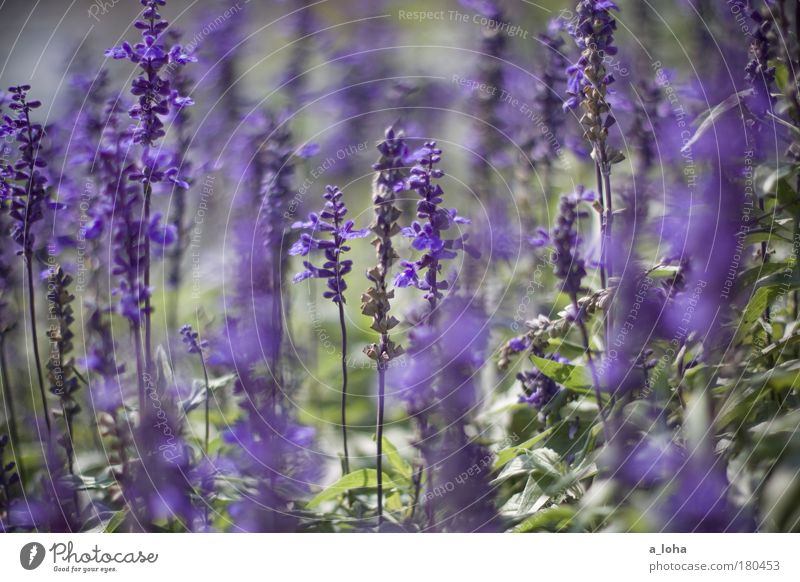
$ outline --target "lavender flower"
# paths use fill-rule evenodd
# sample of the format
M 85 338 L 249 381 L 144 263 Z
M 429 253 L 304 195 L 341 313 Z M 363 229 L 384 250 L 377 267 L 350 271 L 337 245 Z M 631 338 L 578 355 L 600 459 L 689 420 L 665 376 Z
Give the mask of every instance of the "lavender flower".
M 583 279 L 586 275 L 585 262 L 580 255 L 581 240 L 577 228 L 579 220 L 589 215 L 578 207 L 583 202 L 593 201 L 596 196 L 592 193 L 579 186 L 576 192 L 568 196 L 562 196 L 559 206 L 559 213 L 557 224 L 552 233 L 554 248 L 554 272 L 563 283 L 563 289 L 570 297 L 571 303 L 567 311 L 567 319 L 576 323 L 581 335 L 582 342 L 592 375 L 599 413 L 604 420 L 604 409 L 600 391 L 600 385 L 592 355 L 584 310 L 577 299 L 583 288 Z
M 530 174 L 530 160 L 536 165 L 542 165 L 545 172 L 543 180 L 545 193 L 549 191 L 550 173 L 553 163 L 562 155 L 561 148 L 565 141 L 564 131 L 565 119 L 563 112 L 563 101 L 554 89 L 566 81 L 565 71 L 570 65 L 564 52 L 566 42 L 562 36 L 562 25 L 560 19 L 553 19 L 548 24 L 547 32 L 539 34 L 537 38 L 545 53 L 545 58 L 538 76 L 540 81 L 534 84 L 535 92 L 532 97 L 533 109 L 537 115 L 537 125 L 522 124 L 519 128 L 520 135 L 519 142 L 528 159 L 520 160 L 518 169 L 524 175 Z M 519 91 L 523 93 L 525 86 L 531 86 L 530 78 L 526 74 L 518 80 L 522 86 Z
M 380 334 L 379 344 L 372 344 L 365 349 L 365 353 L 377 363 L 379 386 L 379 397 L 376 427 L 378 492 L 378 521 L 382 524 L 383 514 L 382 451 L 386 367 L 390 361 L 403 353 L 402 348 L 390 339 L 389 332 L 400 322 L 389 313 L 391 307 L 390 300 L 394 298 L 394 291 L 388 288 L 391 269 L 398 256 L 393 246 L 392 239 L 400 230 L 397 224 L 401 211 L 395 206 L 396 192 L 403 188 L 404 177 L 402 170 L 407 149 L 402 132 L 396 134 L 394 128 L 390 127 L 385 131 L 385 140 L 376 147 L 381 154 L 379 161 L 372 166 L 377 172 L 373 189 L 373 203 L 375 218 L 371 228 L 377 237 L 373 240 L 378 260 L 378 264 L 366 273 L 372 285 L 362 296 L 362 313 L 373 318 L 372 329 Z
M 480 407 L 478 386 L 474 382 L 483 363 L 489 326 L 484 315 L 463 298 L 450 296 L 441 304 L 441 316 L 431 325 L 429 317 L 417 322 L 408 336 L 408 368 L 402 379 L 402 395 L 417 426 L 417 435 L 413 444 L 420 451 L 421 460 L 413 477 L 416 490 L 413 507 L 422 506 L 425 510 L 424 527 L 426 531 L 492 531 L 498 528 L 494 497 L 488 474 L 474 468 L 487 466 L 492 456 L 477 439 L 470 436 L 470 421 Z M 457 478 L 471 467 L 474 473 L 468 478 Z M 443 487 L 449 492 L 439 499 L 437 492 Z
M 443 297 L 442 291 L 449 289 L 452 285 L 447 281 L 438 280 L 442 267 L 442 261 L 457 258 L 457 250 L 462 249 L 474 253 L 470 246 L 464 244 L 469 235 L 460 235 L 453 238 L 446 238 L 445 232 L 456 225 L 471 223 L 468 219 L 458 216 L 456 209 L 446 209 L 439 207 L 443 200 L 444 190 L 434 181 L 444 177 L 444 172 L 435 166 L 441 161 L 442 150 L 438 149 L 435 142 L 426 142 L 423 147 L 410 157 L 418 162 L 411 170 L 411 176 L 407 182 L 407 188 L 415 190 L 421 199 L 417 204 L 417 217 L 425 222 L 414 221 L 411 226 L 403 228 L 401 232 L 405 237 L 413 239 L 411 248 L 426 252 L 415 262 L 404 261 L 400 263 L 404 268 L 395 278 L 395 286 L 400 287 L 413 286 L 426 292 L 424 296 L 430 305 L 430 312 L 433 313 L 439 300 Z M 420 272 L 425 272 L 421 279 Z
M 614 82 L 613 74 L 608 73 L 605 67 L 606 59 L 617 54 L 617 48 L 614 44 L 614 33 L 616 29 L 616 22 L 610 11 L 618 9 L 617 5 L 609 0 L 582 0 L 577 5 L 575 23 L 568 26 L 568 30 L 582 53 L 578 61 L 567 69 L 569 77 L 567 92 L 568 98 L 564 105 L 564 109 L 576 109 L 580 103 L 583 110 L 581 120 L 585 139 L 592 145 L 597 177 L 597 186 L 602 215 L 601 222 L 601 284 L 605 289 L 608 277 L 613 274 L 613 267 L 606 250 L 612 239 L 613 221 L 613 204 L 610 179 L 611 165 L 624 159 L 621 153 L 607 146 L 608 131 L 616 122 L 607 100 L 608 87 Z M 606 319 L 606 344 L 610 333 L 608 319 Z
M 313 250 L 324 250 L 326 261 L 320 269 L 308 261 L 304 261 L 305 270 L 295 275 L 292 282 L 297 283 L 309 278 L 325 278 L 329 289 L 322 296 L 338 304 L 346 302 L 343 294 L 347 287 L 344 278 L 352 269 L 352 260 L 341 260 L 341 255 L 351 249 L 344 243 L 350 239 L 365 238 L 369 233 L 369 229 L 354 230 L 354 221 L 344 219 L 347 209 L 342 199 L 343 194 L 336 186 L 327 186 L 325 196 L 325 209 L 321 214 L 311 213 L 307 222 L 297 222 L 292 225 L 293 229 L 311 230 L 311 233 L 303 233 L 300 238 L 290 249 L 289 254 L 295 256 L 306 256 Z M 331 233 L 331 240 L 320 239 L 313 237 L 316 232 Z
M 138 102 L 129 112 L 133 119 L 138 120 L 139 124 L 133 130 L 133 141 L 148 148 L 154 145 L 165 133 L 162 118 L 168 115 L 171 104 L 176 104 L 180 107 L 191 105 L 191 99 L 172 93 L 170 80 L 161 75 L 168 65 L 180 67 L 197 59 L 186 53 L 179 43 L 168 48 L 163 42 L 163 36 L 170 24 L 159 14 L 159 6 L 166 6 L 166 0 L 139 0 L 145 9 L 135 26 L 142 31 L 142 42 L 132 46 L 126 42 L 107 50 L 105 55 L 117 59 L 126 59 L 139 66 L 143 73 L 132 82 L 132 94 L 138 98 Z
M 342 393 L 341 410 L 344 456 L 343 461 L 343 469 L 345 474 L 349 473 L 349 457 L 347 445 L 346 403 L 347 399 L 347 340 L 344 310 L 346 284 L 344 278 L 352 269 L 352 260 L 341 260 L 342 254 L 350 250 L 345 241 L 366 237 L 370 229 L 354 230 L 354 221 L 345 219 L 347 209 L 342 199 L 343 194 L 337 187 L 327 186 L 325 195 L 325 209 L 320 214 L 310 213 L 308 222 L 294 224 L 292 228 L 311 229 L 312 233 L 303 233 L 298 241 L 291 247 L 289 254 L 307 256 L 311 250 L 323 249 L 326 261 L 320 269 L 308 261 L 304 261 L 305 270 L 297 274 L 293 279 L 294 284 L 309 278 L 326 278 L 328 289 L 322 296 L 338 304 L 342 344 Z M 331 240 L 314 238 L 314 233 L 318 231 L 331 234 Z
M 277 532 L 296 531 L 300 521 L 292 504 L 293 500 L 307 496 L 310 492 L 310 485 L 319 479 L 319 460 L 309 452 L 314 440 L 314 429 L 298 424 L 284 402 L 277 399 L 276 392 L 283 387 L 277 385 L 274 375 L 263 372 L 264 359 L 261 342 L 257 338 L 269 341 L 276 333 L 269 318 L 257 321 L 244 315 L 251 309 L 247 302 L 240 304 L 237 300 L 236 305 L 244 317 L 229 320 L 224 330 L 224 337 L 227 347 L 226 352 L 214 354 L 214 365 L 228 365 L 239 371 L 234 389 L 239 398 L 239 406 L 243 414 L 230 431 L 224 434 L 225 441 L 236 446 L 231 456 L 235 463 L 235 473 L 245 479 L 248 486 L 228 509 L 236 522 L 236 529 L 252 532 Z M 262 295 L 260 299 L 269 302 L 269 298 Z M 238 277 L 246 278 L 240 269 Z
M 162 173 L 158 168 L 166 158 L 164 154 L 154 155 L 149 151 L 165 133 L 162 118 L 169 114 L 171 105 L 180 108 L 191 105 L 192 99 L 172 91 L 170 80 L 162 75 L 167 67 L 180 67 L 197 60 L 178 44 L 168 47 L 163 42 L 164 34 L 169 26 L 159 12 L 159 6 L 166 6 L 166 0 L 139 0 L 145 9 L 135 26 L 142 31 L 142 41 L 132 46 L 127 42 L 107 50 L 105 55 L 117 59 L 126 59 L 139 66 L 143 72 L 133 80 L 131 92 L 137 99 L 137 103 L 129 111 L 130 116 L 139 123 L 132 129 L 132 142 L 143 146 L 139 170 L 130 174 L 130 179 L 143 182 L 143 223 L 151 228 L 151 205 L 152 185 L 167 178 L 178 187 L 188 188 L 188 184 L 178 174 L 178 169 L 173 167 Z M 144 305 L 142 312 L 144 319 L 144 364 L 147 371 L 152 371 L 152 348 L 151 301 L 149 292 L 142 297 Z M 150 289 L 150 237 L 143 239 L 142 257 L 135 267 L 142 272 L 143 286 Z
M 15 117 L 4 116 L 5 134 L 14 136 L 18 144 L 19 158 L 14 165 L 14 183 L 7 186 L 8 194 L 10 198 L 10 216 L 14 224 L 11 231 L 11 237 L 20 247 L 19 253 L 23 256 L 27 276 L 29 317 L 34 360 L 48 435 L 52 429 L 47 407 L 41 361 L 38 344 L 33 266 L 35 236 L 32 230 L 33 225 L 44 218 L 44 207 L 49 203 L 48 184 L 47 178 L 41 170 L 48 165 L 40 155 L 44 133 L 43 127 L 31 120 L 31 111 L 41 106 L 41 102 L 28 100 L 29 84 L 9 88 L 12 101 L 7 107 L 17 113 Z
M 750 105 L 753 112 L 762 117 L 771 110 L 774 102 L 773 93 L 777 93 L 776 80 L 776 69 L 772 64 L 775 58 L 775 46 L 776 40 L 773 32 L 774 18 L 768 5 L 763 15 L 754 5 L 757 0 L 738 0 L 735 4 L 739 6 L 742 11 L 748 13 L 755 26 L 753 32 L 750 36 L 750 59 L 745 68 L 746 80 L 753 88 L 755 93 Z

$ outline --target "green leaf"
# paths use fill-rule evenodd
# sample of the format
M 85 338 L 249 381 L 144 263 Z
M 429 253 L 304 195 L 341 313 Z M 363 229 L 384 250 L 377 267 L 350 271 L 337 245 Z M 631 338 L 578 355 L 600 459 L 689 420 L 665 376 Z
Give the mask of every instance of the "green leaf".
M 562 385 L 566 388 L 585 395 L 591 393 L 592 381 L 591 375 L 588 369 L 582 366 L 557 362 L 549 359 L 531 355 L 531 360 L 541 373 Z
M 206 394 L 206 389 L 204 381 L 198 380 L 194 382 L 194 389 L 192 394 L 180 404 L 184 414 L 187 414 L 205 402 Z M 217 378 L 209 379 L 209 389 L 212 394 L 218 390 L 223 388 L 232 382 L 236 378 L 236 374 L 232 373 Z
M 108 521 L 103 528 L 102 532 L 107 533 L 113 533 L 123 524 L 127 517 L 128 513 L 128 509 L 124 509 L 114 513 L 114 514 Z
M 307 508 L 312 508 L 317 506 L 326 501 L 330 501 L 351 490 L 358 489 L 372 489 L 377 488 L 377 473 L 375 469 L 362 469 L 350 473 L 344 476 L 335 483 L 321 492 L 307 503 Z M 388 475 L 383 473 L 383 484 L 384 488 L 394 487 L 395 485 Z
M 382 450 L 390 465 L 400 477 L 407 481 L 411 480 L 413 473 L 412 467 L 399 453 L 395 445 L 384 436 L 382 439 Z
M 529 449 L 530 449 L 547 437 L 553 432 L 553 428 L 550 427 L 532 438 L 518 445 L 506 448 L 499 451 L 498 450 L 495 462 L 493 466 L 493 470 L 498 470 L 520 454 Z
M 789 263 L 776 261 L 760 264 L 744 271 L 739 274 L 736 281 L 735 288 L 737 292 L 749 289 L 755 285 L 757 281 L 762 280 L 767 276 L 783 271 L 789 268 Z
M 780 288 L 770 286 L 758 288 L 752 296 L 745 309 L 736 332 L 734 343 L 742 341 L 747 334 L 749 334 L 753 324 L 760 318 L 767 306 L 780 295 Z
M 560 531 L 568 528 L 575 516 L 579 508 L 568 505 L 551 507 L 539 512 L 525 520 L 512 530 L 516 533 L 523 533 L 542 530 L 551 531 Z

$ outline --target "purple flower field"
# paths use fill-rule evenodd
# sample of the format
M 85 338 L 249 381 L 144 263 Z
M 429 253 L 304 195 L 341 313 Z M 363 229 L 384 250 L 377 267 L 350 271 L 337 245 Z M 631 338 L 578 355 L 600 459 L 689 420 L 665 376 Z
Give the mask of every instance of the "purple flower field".
M 0 237 L 0 532 L 800 532 L 800 3 L 784 0 L 577 0 L 402 0 L 158 0 L 79 3 L 0 1 Z

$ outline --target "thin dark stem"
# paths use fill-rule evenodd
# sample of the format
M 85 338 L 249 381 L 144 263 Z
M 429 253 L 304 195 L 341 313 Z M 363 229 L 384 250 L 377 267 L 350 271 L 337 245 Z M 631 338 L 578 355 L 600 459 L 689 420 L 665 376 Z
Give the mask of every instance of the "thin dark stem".
M 605 289 L 607 285 L 605 258 L 605 242 L 606 244 L 605 230 L 606 226 L 605 221 L 605 205 L 603 191 L 603 186 L 604 186 L 600 164 L 600 162 L 596 162 L 595 166 L 596 172 L 596 177 L 598 193 L 598 200 L 600 207 L 601 225 L 600 223 L 601 235 L 601 258 L 600 271 L 601 287 Z
M 270 373 L 273 379 L 272 386 L 272 402 L 273 408 L 277 413 L 278 399 L 278 391 L 281 387 L 282 383 L 282 375 L 279 369 L 280 361 L 281 346 L 283 338 L 283 328 L 282 311 L 283 307 L 281 270 L 281 261 L 275 256 L 272 261 L 272 325 L 273 337 L 271 349 Z M 283 233 L 281 233 L 280 240 L 279 249 L 283 249 Z
M 604 145 L 602 154 L 603 160 L 602 165 L 603 187 L 605 198 L 605 233 L 606 241 L 604 245 L 605 253 L 603 260 L 606 265 L 606 275 L 609 283 L 614 274 L 613 255 L 613 250 L 611 247 L 613 239 L 613 200 L 611 186 L 611 169 L 607 157 L 607 153 Z M 610 349 L 611 336 L 613 332 L 613 294 L 605 317 L 606 351 Z
M 209 453 L 210 415 L 210 390 L 209 379 L 205 359 L 201 351 L 199 355 L 202 367 L 204 378 L 206 392 L 205 397 L 205 452 L 207 456 Z
M 613 277 L 614 270 L 613 265 L 613 252 L 610 251 L 610 244 L 613 239 L 613 201 L 611 187 L 611 172 L 607 160 L 604 159 L 602 172 L 603 178 L 603 187 L 605 198 L 605 206 L 604 211 L 606 215 L 605 226 L 606 243 L 605 248 L 606 257 L 605 258 L 607 279 Z
M 150 269 L 150 240 L 146 231 L 143 238 L 144 253 L 143 278 L 144 282 L 144 286 L 147 291 L 145 298 L 144 314 L 145 348 L 145 370 L 149 375 L 152 371 L 152 332 L 151 309 L 151 298 L 149 293 L 151 276 Z M 150 224 L 151 214 L 151 203 L 152 187 L 148 182 L 144 189 L 144 219 L 145 229 Z
M 576 296 L 572 296 L 572 304 L 576 314 L 576 322 L 581 333 L 583 345 L 591 373 L 593 382 L 593 386 L 604 435 L 607 441 L 609 437 L 606 424 L 606 412 L 603 405 L 599 378 L 595 367 L 591 349 L 588 331 L 582 317 Z
M 348 377 L 346 356 L 347 352 L 347 340 L 345 319 L 343 302 L 340 300 L 338 303 L 341 332 L 342 351 L 341 355 L 342 377 L 341 417 L 343 445 L 343 468 L 344 474 L 349 474 L 350 470 L 348 446 L 347 441 L 347 422 L 346 418 L 347 392 Z
M 600 271 L 601 287 L 605 290 L 608 286 L 607 263 L 607 227 L 608 229 L 607 218 L 606 199 L 604 191 L 605 187 L 604 175 L 601 166 L 602 162 L 598 160 L 595 164 L 597 186 L 600 211 L 600 235 L 601 239 L 600 262 Z M 609 319 L 610 312 L 603 317 L 604 341 L 606 350 L 609 351 L 611 335 Z M 600 157 L 599 148 L 596 146 L 595 151 L 598 158 Z
M 18 427 L 15 409 L 13 393 L 9 380 L 5 347 L 5 337 L 0 335 L 0 382 L 2 382 L 2 389 L 5 401 L 5 405 L 7 412 L 7 421 L 12 442 L 15 447 L 19 446 L 18 431 Z
M 377 476 L 377 501 L 378 523 L 379 527 L 383 522 L 383 486 L 382 471 L 383 461 L 382 457 L 383 449 L 382 445 L 384 424 L 385 390 L 385 364 L 380 362 L 377 369 L 378 375 L 378 405 L 376 429 L 377 451 L 377 460 L 376 464 Z M 383 352 L 381 351 L 381 357 Z
M 42 371 L 40 354 L 39 350 L 37 337 L 38 337 L 36 320 L 35 297 L 33 282 L 32 260 L 29 252 L 25 253 L 25 262 L 27 274 L 28 290 L 28 297 L 31 339 L 34 355 L 35 364 L 42 402 L 42 406 L 48 434 L 51 435 L 51 425 L 48 411 Z
M 27 273 L 29 310 L 30 320 L 31 338 L 42 404 L 48 435 L 51 435 L 51 425 L 46 400 L 40 354 L 38 344 L 38 338 L 36 322 L 35 295 L 33 283 L 32 258 L 32 246 L 30 230 L 31 226 L 31 214 L 33 202 L 33 181 L 36 170 L 35 163 L 30 162 L 27 167 L 30 174 L 27 185 L 27 202 L 25 206 L 23 241 L 23 255 Z M 35 143 L 27 108 L 24 108 L 28 142 L 31 146 Z
M 145 391 L 144 378 L 145 372 L 143 368 L 143 359 L 140 334 L 140 326 L 135 323 L 131 323 L 131 327 L 132 343 L 134 344 L 136 361 L 138 394 L 140 421 L 144 417 L 145 409 Z

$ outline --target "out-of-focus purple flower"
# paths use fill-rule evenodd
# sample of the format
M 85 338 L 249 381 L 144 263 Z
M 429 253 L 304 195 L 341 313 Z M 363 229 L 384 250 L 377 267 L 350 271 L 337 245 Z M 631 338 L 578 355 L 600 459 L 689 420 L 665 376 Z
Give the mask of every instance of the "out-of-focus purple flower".
M 614 476 L 631 487 L 642 488 L 650 488 L 661 485 L 673 478 L 685 461 L 685 452 L 673 442 L 671 435 L 664 432 L 652 434 L 639 434 L 627 436 L 629 431 L 624 429 L 614 436 L 613 448 L 618 458 L 614 470 Z
M 307 256 L 312 250 L 320 249 L 324 251 L 326 261 L 320 269 L 308 261 L 304 261 L 305 270 L 295 275 L 292 282 L 297 283 L 309 278 L 326 278 L 328 290 L 323 293 L 323 297 L 330 299 L 335 303 L 345 303 L 343 294 L 347 287 L 344 277 L 352 270 L 352 260 L 341 260 L 341 255 L 351 249 L 345 242 L 352 239 L 363 238 L 369 234 L 369 229 L 354 230 L 354 221 L 344 219 L 347 209 L 342 199 L 343 194 L 336 186 L 327 186 L 325 195 L 325 209 L 320 214 L 310 213 L 308 222 L 297 222 L 291 226 L 296 229 L 309 229 L 311 233 L 303 233 L 300 238 L 290 249 L 289 255 Z M 330 233 L 330 240 L 314 238 L 316 233 Z
M 413 327 L 408 339 L 409 366 L 402 382 L 402 394 L 418 427 L 416 446 L 424 458 L 427 481 L 423 497 L 427 519 L 426 529 L 457 532 L 494 531 L 498 529 L 494 490 L 490 484 L 489 470 L 493 455 L 473 437 L 469 436 L 468 426 L 480 407 L 481 397 L 475 379 L 484 362 L 489 326 L 488 318 L 467 301 L 452 296 L 443 302 L 440 316 L 430 324 L 430 318 L 424 318 Z M 448 494 L 440 497 L 436 495 L 437 487 L 447 487 Z M 472 477 L 458 478 L 471 467 L 473 471 Z
M 540 411 L 547 406 L 558 393 L 564 390 L 559 384 L 547 376 L 541 373 L 535 366 L 532 370 L 522 372 L 517 374 L 517 378 L 520 382 L 524 393 L 519 398 L 519 402 L 524 402 Z M 536 355 L 561 363 L 570 363 L 568 359 L 562 357 L 556 353 L 545 356 L 540 353 Z
M 755 526 L 747 511 L 736 508 L 728 498 L 730 487 L 725 471 L 725 464 L 722 459 L 694 453 L 665 483 L 669 493 L 666 502 L 659 506 L 659 512 L 662 523 L 661 531 L 688 533 L 710 533 L 753 532 Z
M 180 420 L 174 396 L 168 392 L 156 395 L 161 405 L 157 408 L 153 406 L 146 407 L 147 413 L 141 420 L 136 442 L 139 458 L 137 462 L 131 464 L 130 474 L 123 483 L 124 496 L 134 507 L 138 507 L 142 514 L 137 520 L 146 528 L 164 521 L 175 521 L 190 530 L 195 519 L 196 509 L 192 503 L 193 485 L 190 480 L 191 468 L 191 451 L 184 438 L 184 426 Z
M 579 220 L 588 218 L 588 212 L 580 209 L 580 203 L 594 199 L 594 194 L 585 190 L 581 185 L 575 193 L 562 197 L 559 206 L 559 213 L 556 226 L 553 230 L 551 238 L 554 246 L 554 271 L 557 277 L 563 281 L 563 290 L 572 297 L 576 297 L 582 289 L 583 279 L 586 275 L 585 261 L 580 254 L 580 245 L 582 241 L 577 230 Z
M 117 362 L 114 356 L 117 350 L 107 312 L 101 309 L 94 309 L 88 320 L 87 331 L 91 341 L 87 342 L 87 351 L 85 357 L 77 362 L 88 370 L 88 380 L 91 391 L 91 400 L 93 408 L 113 415 L 123 404 L 124 398 L 123 389 L 119 376 L 125 372 L 125 365 Z

